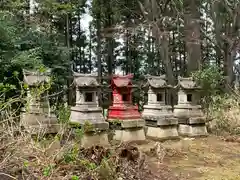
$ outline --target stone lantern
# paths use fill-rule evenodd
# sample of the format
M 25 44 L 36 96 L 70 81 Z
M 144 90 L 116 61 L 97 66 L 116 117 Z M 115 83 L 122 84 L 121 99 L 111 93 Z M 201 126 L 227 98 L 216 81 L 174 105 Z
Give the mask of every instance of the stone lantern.
M 145 140 L 145 136 L 143 126 L 144 128 L 145 123 L 143 119 L 142 118 L 137 106 L 133 105 L 132 100 L 132 87 L 133 87 L 131 79 L 133 78 L 133 75 L 129 74 L 131 75 L 121 76 L 116 75 L 112 77 L 111 85 L 113 94 L 113 101 L 112 106 L 109 107 L 108 114 L 108 121 L 114 124 L 113 122 L 118 122 L 119 126 L 118 129 L 115 129 L 115 136 L 113 137 L 115 140 L 126 141 L 140 141 Z
M 27 91 L 27 104 L 23 109 L 22 107 L 21 118 L 21 125 L 28 131 L 33 134 L 42 133 L 57 133 L 59 129 L 59 126 L 57 118 L 53 112 L 50 107 L 47 90 L 38 96 L 36 92 L 34 92 L 34 89 L 38 89 L 41 85 L 45 83 L 49 83 L 50 78 L 49 76 L 50 72 L 43 73 L 31 71 L 24 70 L 23 72 L 24 78 L 24 83 L 28 86 Z
M 178 130 L 178 131 L 180 135 L 189 136 L 203 136 L 207 135 L 207 131 L 205 123 L 205 118 L 202 109 L 201 105 L 199 104 L 200 98 L 199 90 L 201 89 L 193 80 L 192 78 L 186 78 L 178 77 L 178 83 L 176 87 L 178 90 L 178 104 L 174 106 L 174 116 L 179 119 L 178 120 L 179 125 Z
M 148 101 L 146 105 L 144 105 L 144 109 L 142 115 L 142 116 L 145 120 L 147 127 L 147 134 L 146 132 L 147 137 L 159 139 L 167 139 L 174 138 L 178 137 L 178 133 L 177 128 L 178 122 L 176 118 L 175 119 L 173 113 L 172 108 L 173 107 L 169 105 L 168 106 L 166 101 L 168 98 L 167 99 L 168 92 L 172 86 L 166 84 L 165 76 L 152 76 L 148 75 L 147 78 L 147 83 L 148 84 L 144 85 L 148 87 Z
M 94 144 L 102 144 L 100 145 L 108 144 L 108 137 L 106 131 L 109 127 L 108 122 L 105 121 L 102 113 L 102 109 L 103 108 L 99 107 L 98 100 L 98 95 L 100 90 L 100 86 L 98 82 L 97 81 L 97 76 L 94 74 L 88 74 L 74 73 L 74 83 L 76 87 L 76 105 L 73 107 L 71 107 L 71 111 L 70 120 L 71 123 L 76 123 L 82 126 L 84 130 L 85 131 L 85 135 L 82 140 L 82 145 L 85 146 L 90 146 Z M 89 129 L 83 127 L 87 124 L 91 126 Z M 95 132 L 98 131 L 98 133 L 93 133 L 91 132 Z

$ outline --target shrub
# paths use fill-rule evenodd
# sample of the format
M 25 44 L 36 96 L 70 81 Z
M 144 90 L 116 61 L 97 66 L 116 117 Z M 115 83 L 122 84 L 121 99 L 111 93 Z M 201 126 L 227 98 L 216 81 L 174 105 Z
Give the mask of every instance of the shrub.
M 207 114 L 207 118 L 209 122 L 208 127 L 210 131 L 219 134 L 227 133 L 234 134 L 238 134 L 240 130 L 240 106 L 238 102 L 240 96 L 239 96 L 237 92 L 233 92 L 232 94 L 228 94 L 224 93 L 222 85 L 224 80 L 223 73 L 217 66 L 208 66 L 192 74 L 192 76 L 197 83 L 202 87 L 201 93 L 202 97 L 201 102 L 205 112 Z
M 237 96 L 232 94 L 230 95 L 227 94 L 223 95 L 214 96 L 211 98 L 211 102 L 209 105 L 208 110 L 207 108 L 208 118 L 212 121 L 210 122 L 209 123 L 209 130 L 213 131 L 214 133 L 221 134 L 225 133 L 234 134 L 240 134 L 240 111 L 239 96 Z
M 217 66 L 212 65 L 204 67 L 202 70 L 197 71 L 192 74 L 193 79 L 202 87 L 202 92 L 201 90 L 202 95 L 210 97 L 208 96 L 211 96 L 216 95 L 222 92 L 222 88 L 221 85 L 223 81 L 224 78 L 223 73 Z

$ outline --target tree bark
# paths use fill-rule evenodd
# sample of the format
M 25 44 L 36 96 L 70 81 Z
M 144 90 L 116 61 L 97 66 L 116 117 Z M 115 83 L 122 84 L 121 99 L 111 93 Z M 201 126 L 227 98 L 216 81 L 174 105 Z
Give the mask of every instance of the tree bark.
M 201 48 L 200 37 L 200 13 L 198 7 L 200 7 L 200 0 L 184 0 L 184 11 L 185 9 L 184 16 L 184 21 L 185 37 L 185 41 L 187 53 L 187 75 L 190 76 L 192 72 L 199 70 L 201 65 Z

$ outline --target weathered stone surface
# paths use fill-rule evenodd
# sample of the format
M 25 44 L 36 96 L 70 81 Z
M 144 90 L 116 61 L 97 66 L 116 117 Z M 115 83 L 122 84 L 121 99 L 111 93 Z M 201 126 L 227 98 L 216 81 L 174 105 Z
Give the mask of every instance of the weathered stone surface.
M 147 77 L 147 84 L 144 86 L 151 86 L 153 88 L 157 88 L 155 89 L 159 88 L 162 88 L 171 87 L 171 86 L 167 84 L 165 75 L 159 76 L 154 76 L 149 75 L 145 76 Z
M 36 71 L 23 70 L 23 77 L 24 75 L 23 79 L 26 84 L 30 86 L 34 86 L 39 84 L 40 83 L 45 83 L 49 82 L 50 79 L 49 74 L 50 74 L 50 70 L 44 73 L 43 73 Z
M 46 114 L 36 113 L 30 113 L 22 112 L 21 115 L 20 119 L 21 119 L 20 123 L 28 132 L 32 134 L 43 133 L 56 133 L 60 130 L 60 126 L 58 123 L 58 121 L 55 115 L 50 116 Z
M 173 117 L 173 115 L 172 111 L 164 110 L 161 111 L 152 109 L 147 109 L 142 115 L 143 118 L 147 120 L 153 120 L 158 121 L 160 119 L 164 119 Z
M 142 119 L 126 119 L 122 120 L 108 119 L 108 122 L 113 123 L 115 122 L 120 124 L 117 124 L 122 128 L 131 128 L 144 127 L 145 125 L 145 121 Z
M 161 120 L 159 117 L 156 121 L 154 118 L 154 120 L 149 118 L 144 121 L 146 121 L 146 125 L 149 126 L 157 127 L 158 126 L 162 126 L 177 125 L 178 123 L 178 119 L 173 117 L 161 117 Z
M 83 138 L 81 140 L 81 146 L 85 148 L 91 147 L 95 145 L 99 145 L 104 147 L 109 146 L 108 135 L 106 131 L 103 131 L 99 133 L 89 134 L 85 133 L 83 136 Z
M 76 106 L 72 107 L 71 108 L 70 123 L 79 125 L 83 128 L 84 134 L 80 144 L 84 147 L 89 147 L 95 145 L 100 145 L 104 146 L 108 145 L 108 136 L 106 131 L 109 127 L 109 123 L 104 120 L 102 109 L 98 104 L 98 99 L 99 85 L 97 81 L 97 76 L 92 74 L 86 74 L 74 73 L 74 83 L 76 86 Z
M 28 104 L 29 102 L 28 107 L 22 108 L 21 111 L 20 123 L 26 130 L 33 134 L 42 133 L 56 133 L 59 131 L 60 127 L 58 123 L 57 117 L 56 117 L 49 104 L 49 101 L 47 97 L 47 92 L 43 92 L 45 93 L 40 96 L 42 97 L 35 97 L 30 93 L 30 89 L 39 85 L 39 83 L 46 83 L 50 80 L 49 76 L 50 72 L 45 73 L 29 71 L 24 70 L 23 72 L 24 78 L 24 82 L 29 85 L 28 92 L 27 90 Z
M 188 124 L 188 122 L 189 118 L 183 117 L 185 118 L 178 118 L 178 124 Z
M 100 107 L 86 108 L 82 109 L 79 107 L 72 107 L 71 109 L 71 113 L 70 117 L 71 123 L 77 123 L 81 125 L 83 125 L 86 123 L 90 123 L 90 125 L 94 128 L 92 129 L 105 130 L 109 128 L 109 126 L 108 122 L 105 121 L 102 113 L 102 109 Z
M 35 110 L 36 111 L 27 111 L 24 109 L 22 109 L 21 118 L 21 124 L 24 125 L 31 125 L 48 124 L 58 124 L 58 121 L 56 116 L 52 111 L 50 114 Z
M 179 124 L 178 131 L 179 135 L 184 136 L 194 137 L 201 136 L 206 136 L 208 135 L 207 130 L 205 124 L 195 125 L 183 124 Z
M 198 117 L 194 117 L 184 118 L 178 119 L 178 123 L 181 124 L 205 124 L 205 122 L 206 118 L 202 116 L 196 116 Z
M 74 75 L 74 84 L 78 87 L 97 87 L 99 86 L 99 82 L 98 84 L 96 77 L 98 75 L 94 74 L 86 74 L 78 73 L 74 72 L 73 77 Z
M 177 126 L 161 126 L 159 127 L 147 127 L 146 137 L 147 136 L 149 138 L 158 140 L 173 139 L 174 139 L 179 137 L 177 129 Z
M 204 115 L 202 111 L 202 109 L 200 105 L 186 105 L 180 104 L 182 105 L 175 105 L 174 108 L 174 117 L 181 118 L 179 119 L 183 118 L 198 117 L 203 117 Z
M 144 119 L 146 118 L 153 117 L 151 118 L 156 117 L 154 118 L 161 117 L 168 117 L 173 116 L 172 107 L 167 105 L 144 105 L 144 110 L 142 114 L 142 116 Z
M 195 83 L 197 82 L 193 81 L 193 78 L 189 77 L 186 78 L 182 77 L 179 76 L 178 79 L 178 85 L 176 86 L 177 88 L 188 89 L 200 89 L 200 87 Z
M 125 120 L 121 121 L 121 127 L 123 128 L 127 128 L 140 127 L 144 127 L 145 125 L 145 121 L 141 119 L 132 119 L 134 120 L 130 119 L 132 120 Z
M 37 124 L 39 125 L 33 124 L 35 125 L 29 124 L 25 124 L 24 126 L 25 130 L 31 134 L 48 134 L 57 133 L 61 128 L 61 126 L 60 125 L 56 123 L 57 124 L 49 124 L 43 123 L 45 124 Z
M 147 104 L 149 105 L 144 105 L 144 110 L 142 114 L 142 117 L 147 121 L 152 124 L 156 124 L 158 126 L 164 125 L 168 125 L 175 124 L 177 120 L 178 119 L 174 119 L 172 109 L 172 107 L 168 105 L 158 104 Z M 155 121 L 155 123 L 152 122 Z
M 125 142 L 130 142 L 145 141 L 146 139 L 145 135 L 144 130 L 143 128 L 129 128 L 131 129 L 127 129 L 115 130 L 114 133 L 115 133 L 113 137 L 113 139 L 118 141 Z
M 192 123 L 192 125 L 197 124 L 205 124 L 206 118 L 204 116 L 200 116 L 198 117 L 193 117 L 189 118 L 188 122 L 191 126 Z
M 200 88 L 193 80 L 192 78 L 181 78 L 181 76 L 178 80 L 178 85 L 176 86 L 178 89 L 178 104 L 174 106 L 174 117 L 178 118 L 179 125 L 178 130 L 180 135 L 189 136 L 203 136 L 207 134 L 207 131 L 205 123 L 205 117 L 202 108 L 199 104 L 200 97 L 198 91 Z
M 167 105 L 167 96 L 168 91 L 171 86 L 166 83 L 166 80 L 164 76 L 147 76 L 148 80 L 147 84 L 148 84 L 149 87 L 148 92 L 148 101 L 147 105 L 144 105 L 144 110 L 141 116 L 145 119 L 147 127 L 147 136 L 153 138 L 159 139 L 164 138 L 171 138 L 176 136 L 177 137 L 178 136 L 176 123 L 178 125 L 178 121 L 175 117 L 174 119 L 172 107 L 173 106 Z
M 71 107 L 71 110 L 79 112 L 83 112 L 88 113 L 88 112 L 97 113 L 102 113 L 102 108 L 95 106 L 97 105 L 93 105 L 93 107 L 92 107 L 88 105 L 84 106 L 77 106 Z

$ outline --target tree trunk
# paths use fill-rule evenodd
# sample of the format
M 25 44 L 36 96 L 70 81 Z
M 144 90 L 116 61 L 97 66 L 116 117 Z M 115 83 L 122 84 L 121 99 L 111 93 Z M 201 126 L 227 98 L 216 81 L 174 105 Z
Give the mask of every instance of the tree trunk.
M 231 88 L 229 87 L 232 87 L 234 79 L 233 65 L 235 56 L 236 56 L 235 48 L 231 47 L 231 44 L 229 42 L 225 42 L 224 45 L 224 74 L 227 78 L 226 80 L 227 86 L 227 90 L 230 91 L 231 91 Z M 230 23 L 229 21 L 226 25 L 226 32 L 227 38 L 232 39 L 232 32 L 233 34 L 232 28 Z
M 129 33 L 127 29 L 126 31 L 126 40 L 125 49 L 126 63 L 126 68 L 125 71 L 127 75 L 129 72 L 129 63 L 130 59 L 129 52 Z
M 175 82 L 175 78 L 174 77 L 172 65 L 169 58 L 169 33 L 164 32 L 161 39 L 161 54 L 165 69 L 166 73 L 167 80 L 170 85 L 174 86 Z M 167 99 L 167 103 L 172 105 L 176 103 L 176 101 L 177 101 L 173 91 L 170 91 L 168 96 Z
M 92 40 L 91 36 L 92 32 L 92 28 L 90 24 L 89 29 L 89 35 L 90 33 L 89 38 L 89 71 L 91 74 L 92 70 Z
M 198 7 L 200 7 L 200 0 L 185 0 L 184 3 L 184 11 L 185 9 L 184 16 L 184 22 L 185 36 L 187 55 L 187 73 L 188 77 L 192 72 L 199 70 L 201 65 L 201 52 L 200 33 L 200 21 L 199 23 L 200 17 L 200 13 Z
M 216 53 L 216 63 L 218 67 L 221 67 L 222 61 L 222 53 L 221 51 L 223 47 L 222 43 L 223 41 L 221 37 L 221 32 L 223 28 L 222 26 L 223 26 L 221 22 L 221 17 L 218 15 L 220 14 L 219 7 L 219 1 L 215 1 L 212 5 L 211 10 L 211 14 L 214 24 L 214 29 L 216 41 L 215 49 Z
M 112 38 L 107 38 L 108 53 L 107 58 L 108 62 L 107 60 L 108 70 L 108 75 L 111 76 L 112 75 L 113 63 L 113 43 L 111 42 L 113 42 Z
M 77 53 L 79 56 L 77 62 L 78 60 L 78 66 L 79 64 L 80 68 L 79 70 L 81 74 L 82 69 L 82 54 L 81 49 L 81 45 L 79 42 L 79 46 L 78 49 L 79 47 L 79 52 Z M 80 20 L 81 22 L 80 12 L 78 15 L 78 38 L 80 43 L 81 41 L 81 35 L 82 35 L 81 31 L 81 27 Z
M 102 72 L 101 57 L 101 38 L 100 31 L 101 27 L 100 20 L 100 14 L 97 19 L 97 47 L 96 51 L 97 55 L 97 61 L 98 73 L 99 83 L 100 81 L 102 76 Z
M 147 52 L 147 58 L 148 70 L 147 71 L 150 75 L 151 71 L 151 60 L 152 62 L 151 55 L 151 33 L 150 35 L 151 32 L 149 28 L 148 33 L 148 37 Z
M 73 89 L 71 88 L 72 80 L 71 75 L 72 77 L 72 71 L 71 73 L 72 67 L 72 62 L 70 59 L 71 64 L 69 66 L 69 70 L 68 85 L 68 105 L 72 105 L 73 103 Z M 69 50 L 70 48 L 70 31 L 69 31 L 70 29 L 69 24 L 70 26 L 69 15 L 70 14 L 66 14 L 66 24 L 65 28 L 66 40 L 66 45 Z M 71 57 L 69 54 L 68 58 L 71 59 Z
M 97 36 L 97 49 L 96 47 L 97 59 L 98 75 L 98 81 L 100 85 L 102 82 L 102 72 L 101 55 L 101 17 L 100 12 L 97 12 L 96 18 L 96 22 Z M 101 107 L 102 103 L 102 95 L 100 91 L 98 91 L 98 98 L 99 104 Z

